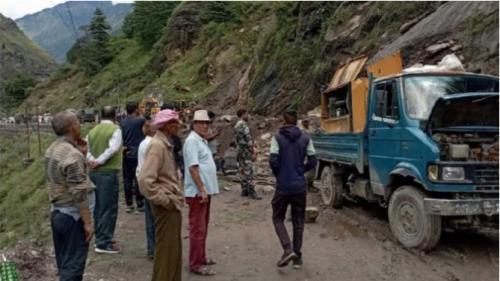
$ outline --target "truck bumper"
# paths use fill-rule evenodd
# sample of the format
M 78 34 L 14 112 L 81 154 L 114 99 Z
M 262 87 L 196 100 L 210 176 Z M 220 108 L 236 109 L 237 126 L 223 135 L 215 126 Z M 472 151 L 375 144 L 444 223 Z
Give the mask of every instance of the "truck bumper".
M 499 199 L 443 199 L 426 198 L 424 201 L 424 206 L 427 213 L 432 215 L 447 216 L 455 216 L 478 215 L 482 215 L 491 216 L 499 214 Z

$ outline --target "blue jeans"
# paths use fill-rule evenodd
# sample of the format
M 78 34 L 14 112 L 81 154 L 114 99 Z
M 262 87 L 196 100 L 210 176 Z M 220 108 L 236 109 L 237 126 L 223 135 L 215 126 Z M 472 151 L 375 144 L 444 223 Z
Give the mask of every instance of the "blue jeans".
M 90 172 L 90 180 L 96 185 L 96 201 L 94 213 L 95 231 L 95 243 L 97 248 L 103 249 L 107 249 L 112 246 L 112 241 L 116 225 L 118 209 L 119 189 L 118 172 Z
M 85 234 L 82 220 L 75 221 L 71 216 L 61 213 L 58 211 L 53 211 L 51 215 L 51 224 L 53 241 L 55 252 L 59 278 L 60 281 L 81 281 L 83 276 L 87 257 L 89 244 L 85 240 Z
M 148 256 L 152 256 L 154 255 L 155 243 L 155 218 L 153 212 L 152 214 L 151 205 L 149 201 L 150 200 L 144 199 L 145 215 L 145 226 L 146 230 L 147 246 L 147 254 Z

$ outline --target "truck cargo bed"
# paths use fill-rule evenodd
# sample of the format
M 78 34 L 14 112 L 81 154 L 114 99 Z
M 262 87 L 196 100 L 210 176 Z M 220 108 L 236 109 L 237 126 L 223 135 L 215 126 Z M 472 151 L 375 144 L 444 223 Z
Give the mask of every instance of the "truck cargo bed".
M 335 162 L 355 166 L 358 170 L 358 172 L 363 173 L 364 161 L 364 144 L 363 140 L 364 138 L 363 134 L 343 133 L 333 133 L 331 134 L 312 134 L 311 138 L 315 147 L 317 158 L 320 160 Z

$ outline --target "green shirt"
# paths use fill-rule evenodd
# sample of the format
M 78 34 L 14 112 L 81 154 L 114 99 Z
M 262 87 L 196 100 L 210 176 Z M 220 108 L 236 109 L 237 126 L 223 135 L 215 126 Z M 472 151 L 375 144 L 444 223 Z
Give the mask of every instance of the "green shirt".
M 101 123 L 95 127 L 90 131 L 88 135 L 89 149 L 92 155 L 97 158 L 108 148 L 109 142 L 112 137 L 114 133 L 119 127 L 118 125 L 111 123 Z M 96 171 L 117 171 L 121 170 L 122 164 L 122 156 L 121 149 L 120 149 L 115 153 L 104 163 Z

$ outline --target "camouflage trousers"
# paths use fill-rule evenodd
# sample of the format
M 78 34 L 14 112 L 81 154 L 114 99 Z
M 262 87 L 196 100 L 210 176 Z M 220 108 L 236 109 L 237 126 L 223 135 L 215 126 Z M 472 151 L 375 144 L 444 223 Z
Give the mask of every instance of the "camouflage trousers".
M 253 167 L 253 163 L 251 159 L 247 158 L 241 158 L 239 159 L 240 171 L 240 179 L 242 190 L 243 192 L 248 193 L 254 192 L 255 188 L 254 174 Z

